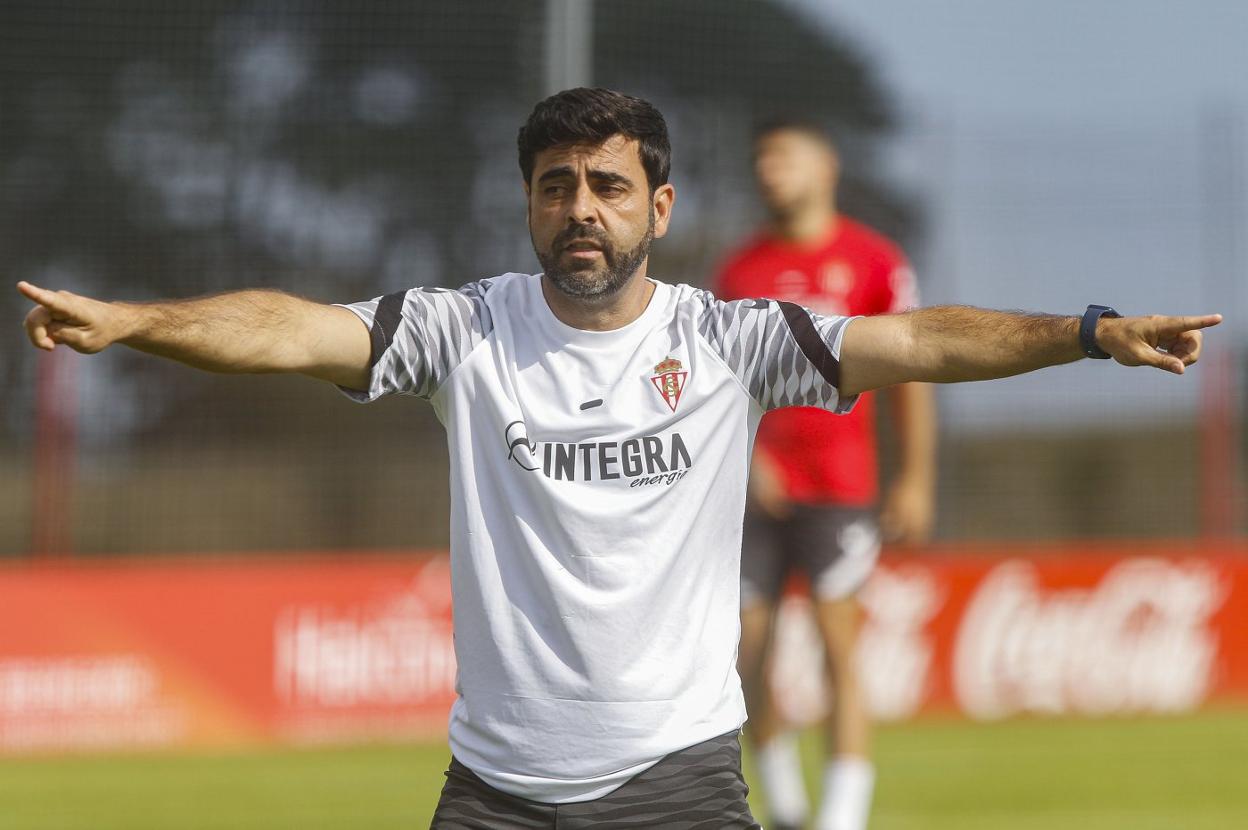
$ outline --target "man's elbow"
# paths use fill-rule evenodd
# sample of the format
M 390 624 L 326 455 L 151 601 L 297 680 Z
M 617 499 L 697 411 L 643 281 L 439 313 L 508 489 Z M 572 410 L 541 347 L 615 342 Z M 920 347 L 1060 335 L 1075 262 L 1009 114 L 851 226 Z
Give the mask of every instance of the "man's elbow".
M 931 357 L 924 353 L 908 313 L 873 317 L 858 318 L 846 328 L 842 341 L 838 392 L 844 397 L 912 381 L 929 380 L 926 369 Z

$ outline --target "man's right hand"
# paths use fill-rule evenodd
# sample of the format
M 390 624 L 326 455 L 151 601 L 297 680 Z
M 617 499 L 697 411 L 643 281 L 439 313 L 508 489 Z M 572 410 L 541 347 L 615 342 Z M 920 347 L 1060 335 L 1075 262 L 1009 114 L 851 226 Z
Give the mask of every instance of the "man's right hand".
M 37 304 L 28 314 L 25 320 L 25 328 L 29 338 L 36 347 L 50 351 L 58 344 L 63 344 L 79 352 L 86 353 L 98 352 L 125 336 L 130 316 L 124 306 L 102 302 L 65 291 L 53 292 L 23 281 L 17 284 L 18 291 Z
M 344 308 L 315 302 L 277 291 L 253 289 L 184 300 L 137 304 L 103 302 L 64 291 L 50 291 L 23 281 L 16 287 L 37 306 L 28 313 L 24 326 L 34 346 L 49 351 L 62 344 L 82 353 L 95 353 L 115 343 L 210 371 L 230 373 L 300 373 L 356 390 L 367 390 L 371 379 L 371 341 L 368 329 L 355 314 Z

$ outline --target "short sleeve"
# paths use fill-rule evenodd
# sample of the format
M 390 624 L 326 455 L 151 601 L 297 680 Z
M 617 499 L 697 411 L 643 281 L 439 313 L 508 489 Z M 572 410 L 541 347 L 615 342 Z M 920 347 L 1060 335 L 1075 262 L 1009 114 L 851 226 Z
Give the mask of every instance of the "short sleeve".
M 854 317 L 820 315 L 794 303 L 765 300 L 744 300 L 724 303 L 705 293 L 706 303 L 698 330 L 756 402 L 765 410 L 794 406 L 811 406 L 842 414 L 849 411 L 857 401 L 857 395 L 842 399 L 839 393 L 840 353 L 843 333 Z
M 446 378 L 490 331 L 490 316 L 483 299 L 487 285 L 474 283 L 457 291 L 439 288 L 415 288 L 386 295 L 370 300 L 341 306 L 356 314 L 370 331 L 370 386 L 366 392 L 339 387 L 349 397 L 360 402 L 368 402 L 390 394 L 412 395 L 428 399 L 433 396 Z

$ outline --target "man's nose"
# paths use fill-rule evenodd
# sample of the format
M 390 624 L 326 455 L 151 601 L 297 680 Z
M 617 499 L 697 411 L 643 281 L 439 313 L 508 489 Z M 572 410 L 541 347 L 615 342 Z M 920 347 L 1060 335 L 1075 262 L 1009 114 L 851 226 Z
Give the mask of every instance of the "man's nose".
M 577 186 L 573 199 L 569 207 L 569 222 L 573 224 L 596 224 L 597 220 L 596 202 L 592 189 L 587 182 L 580 182 Z

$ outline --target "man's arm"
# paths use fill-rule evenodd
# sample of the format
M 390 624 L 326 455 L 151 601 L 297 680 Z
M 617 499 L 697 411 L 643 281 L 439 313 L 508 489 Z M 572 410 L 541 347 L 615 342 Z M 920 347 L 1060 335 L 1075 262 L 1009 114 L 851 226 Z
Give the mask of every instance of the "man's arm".
M 859 318 L 846 327 L 841 344 L 839 394 L 844 397 L 895 384 L 916 381 L 947 383 L 1002 378 L 1081 359 L 1078 317 L 993 311 L 961 306 L 939 306 L 898 314 Z M 1200 357 L 1201 330 L 1221 322 L 1221 314 L 1198 316 L 1101 317 L 1096 328 L 1096 343 L 1120 363 L 1130 366 L 1147 365 L 1180 374 Z
M 321 304 L 276 291 L 248 290 L 182 301 L 151 303 L 104 302 L 62 291 L 52 292 L 22 281 L 17 288 L 37 306 L 26 316 L 25 327 L 34 346 L 50 351 L 60 343 L 82 353 L 95 353 L 115 343 L 211 371 L 231 373 L 301 373 L 357 390 L 368 389 L 371 344 L 368 330 L 354 314 L 343 308 Z

